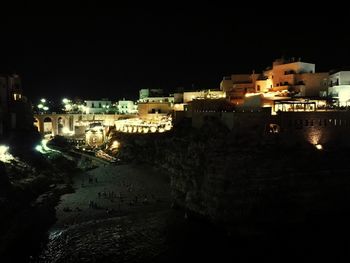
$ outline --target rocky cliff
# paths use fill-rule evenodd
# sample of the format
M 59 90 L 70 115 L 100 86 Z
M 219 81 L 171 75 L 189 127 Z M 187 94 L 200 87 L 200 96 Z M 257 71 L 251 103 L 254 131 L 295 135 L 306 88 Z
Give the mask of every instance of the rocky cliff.
M 255 225 L 266 222 L 274 222 L 301 221 L 316 214 L 341 213 L 348 207 L 346 202 L 350 197 L 346 189 L 350 184 L 350 179 L 346 176 L 348 167 L 349 158 L 338 152 L 318 151 L 313 147 L 306 145 L 286 148 L 277 141 L 268 144 L 256 135 L 256 130 L 243 135 L 235 136 L 218 122 L 212 120 L 200 129 L 193 129 L 186 125 L 182 125 L 170 133 L 166 134 L 134 135 L 116 135 L 121 142 L 122 146 L 119 156 L 126 159 L 150 163 L 169 172 L 174 203 L 191 212 L 209 219 L 221 225 L 229 226 L 251 222 Z

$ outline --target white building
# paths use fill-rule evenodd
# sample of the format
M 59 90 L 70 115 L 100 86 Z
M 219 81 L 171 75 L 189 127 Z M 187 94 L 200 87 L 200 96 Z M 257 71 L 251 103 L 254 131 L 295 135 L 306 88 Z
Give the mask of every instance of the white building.
M 213 99 L 226 98 L 226 92 L 221 90 L 202 90 L 200 91 L 188 91 L 183 93 L 183 102 L 186 103 L 187 103 L 195 99 Z
M 350 71 L 340 71 L 333 73 L 329 76 L 328 85 L 328 96 L 333 98 L 338 99 L 339 105 L 340 106 L 349 106 L 350 104 Z
M 228 77 L 224 77 L 220 85 L 221 90 L 226 91 L 231 100 L 236 100 L 240 104 L 240 99 L 244 98 L 245 94 L 250 93 L 271 93 L 272 96 L 279 96 L 284 97 L 288 96 L 309 97 L 316 97 L 320 96 L 320 92 L 327 87 L 328 73 L 315 73 L 315 64 L 302 62 L 300 59 L 296 60 L 294 58 L 286 60 L 282 58 L 274 61 L 271 67 L 268 68 L 260 74 L 253 73 L 251 74 L 234 74 Z
M 111 101 L 104 99 L 100 100 L 85 100 L 85 104 L 84 113 L 89 114 L 97 114 L 108 113 L 109 109 L 113 106 L 112 105 Z
M 117 106 L 119 115 L 120 114 L 136 114 L 138 111 L 138 107 L 136 103 L 130 100 L 126 100 L 124 99 L 119 101 L 118 102 L 118 106 Z

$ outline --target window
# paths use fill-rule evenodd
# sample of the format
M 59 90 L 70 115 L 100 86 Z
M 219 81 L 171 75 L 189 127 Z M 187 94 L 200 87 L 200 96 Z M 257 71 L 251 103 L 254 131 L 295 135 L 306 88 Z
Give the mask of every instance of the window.
M 260 91 L 260 85 L 257 85 L 257 91 Z
M 13 99 L 16 101 L 20 100 L 22 96 L 21 94 L 14 93 L 13 95 Z
M 102 106 L 101 101 L 99 104 L 99 108 L 103 107 Z
M 94 103 L 92 101 L 91 106 L 91 108 L 94 108 Z

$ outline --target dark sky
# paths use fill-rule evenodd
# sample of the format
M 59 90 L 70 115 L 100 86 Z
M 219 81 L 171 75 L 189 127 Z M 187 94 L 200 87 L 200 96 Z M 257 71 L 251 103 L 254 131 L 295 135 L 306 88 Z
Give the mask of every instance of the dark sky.
M 136 7 L 131 8 L 87 5 L 69 12 L 64 12 L 65 8 L 31 12 L 24 5 L 21 12 L 4 12 L 0 19 L 0 26 L 2 38 L 0 45 L 1 49 L 0 72 L 17 72 L 22 76 L 24 92 L 34 101 L 39 97 L 61 98 L 79 96 L 83 98 L 100 98 L 107 97 L 114 100 L 124 97 L 135 99 L 138 95 L 138 90 L 142 88 L 161 88 L 170 91 L 180 86 L 187 88 L 217 88 L 222 77 L 231 73 L 247 73 L 253 70 L 260 71 L 271 64 L 272 60 L 282 55 L 300 57 L 306 62 L 316 63 L 316 71 L 322 71 L 350 65 L 350 23 L 347 16 L 326 8 L 305 10 L 298 7 L 285 11 L 249 7 L 251 8 L 204 5 L 196 7 L 165 5 L 156 8 L 147 7 Z

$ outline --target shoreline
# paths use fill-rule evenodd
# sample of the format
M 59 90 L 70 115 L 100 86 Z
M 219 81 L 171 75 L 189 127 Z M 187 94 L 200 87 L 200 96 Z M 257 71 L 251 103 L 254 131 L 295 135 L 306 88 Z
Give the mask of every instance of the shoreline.
M 170 189 L 166 181 L 165 175 L 160 173 L 149 167 L 131 164 L 117 165 L 110 164 L 106 165 L 101 165 L 94 169 L 76 174 L 73 178 L 73 183 L 74 193 L 66 194 L 60 197 L 60 201 L 56 208 L 57 221 L 54 225 L 59 228 L 65 225 L 79 224 L 86 221 L 99 219 L 103 219 L 115 216 L 122 216 L 130 214 L 161 210 L 166 208 L 170 208 Z
M 147 231 L 149 226 L 145 226 L 143 220 L 149 220 L 153 230 L 159 222 L 162 228 L 166 228 L 168 218 L 179 212 L 171 210 L 171 203 L 170 188 L 168 180 L 165 174 L 147 165 L 125 164 L 121 165 L 109 164 L 105 165 L 101 165 L 91 170 L 81 172 L 73 176 L 72 181 L 74 192 L 62 195 L 58 203 L 55 207 L 56 222 L 47 230 L 47 243 L 35 262 L 47 262 L 48 258 L 52 259 L 57 256 L 54 247 L 57 242 L 65 248 L 61 248 L 66 252 L 71 250 L 62 243 L 62 238 L 69 238 L 73 233 L 77 236 L 76 239 L 84 245 L 81 246 L 90 246 L 93 240 L 87 241 L 77 232 L 77 229 L 85 229 L 81 232 L 88 236 L 91 230 L 101 236 L 107 227 L 109 234 L 116 231 L 128 232 L 135 222 L 140 232 Z M 163 235 L 158 235 L 158 243 L 164 243 Z M 114 225 L 118 225 L 122 228 L 114 229 Z M 91 206 L 92 201 L 96 206 Z M 146 241 L 141 244 L 147 245 Z M 131 235 L 136 234 L 132 231 Z

